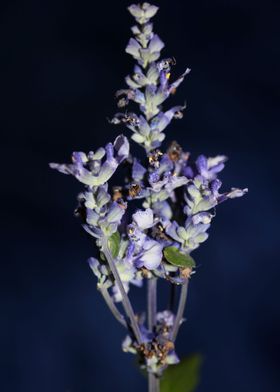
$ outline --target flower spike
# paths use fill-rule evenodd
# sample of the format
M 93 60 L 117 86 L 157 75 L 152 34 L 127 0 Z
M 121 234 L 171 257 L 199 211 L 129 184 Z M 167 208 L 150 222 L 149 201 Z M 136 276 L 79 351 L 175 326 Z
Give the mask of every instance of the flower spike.
M 150 392 L 158 392 L 158 379 L 168 365 L 178 363 L 179 359 L 176 353 L 175 340 L 182 322 L 189 282 L 195 270 L 196 264 L 192 253 L 206 241 L 219 204 L 227 200 L 242 197 L 249 189 L 232 188 L 226 192 L 221 191 L 222 184 L 218 176 L 225 166 L 227 156 L 206 157 L 200 154 L 195 161 L 190 156 L 177 141 L 172 141 L 166 149 L 163 145 L 167 135 L 166 130 L 173 120 L 182 118 L 186 105 L 182 103 L 170 108 L 165 107 L 166 100 L 174 94 L 189 73 L 189 68 L 176 80 L 172 73 L 177 61 L 172 57 L 160 58 L 164 44 L 158 35 L 154 33 L 151 21 L 159 8 L 146 2 L 129 6 L 128 10 L 137 23 L 131 28 L 133 34 L 125 50 L 136 61 L 132 73 L 125 77 L 126 87 L 116 92 L 118 111 L 109 122 L 115 125 L 124 125 L 131 133 L 131 139 L 145 149 L 142 157 L 136 157 L 130 151 L 130 144 L 126 136 L 120 135 L 111 143 L 87 154 L 83 152 L 73 152 L 71 164 L 50 163 L 50 167 L 62 173 L 74 176 L 85 187 L 78 197 L 78 206 L 75 212 L 81 220 L 82 226 L 95 242 L 95 256 L 88 259 L 89 267 L 97 279 L 97 287 L 115 318 L 126 328 L 128 334 L 123 343 L 123 350 L 137 355 L 140 367 L 149 373 Z M 181 288 L 177 311 L 173 308 L 157 312 L 156 297 L 157 279 L 165 279 L 169 285 Z M 142 287 L 148 280 L 147 313 L 135 314 L 130 298 L 130 286 Z M 111 184 L 115 173 L 122 170 L 124 181 L 120 184 Z M 128 108 L 132 101 L 139 108 L 134 112 Z M 118 309 L 117 302 L 122 304 L 123 312 Z

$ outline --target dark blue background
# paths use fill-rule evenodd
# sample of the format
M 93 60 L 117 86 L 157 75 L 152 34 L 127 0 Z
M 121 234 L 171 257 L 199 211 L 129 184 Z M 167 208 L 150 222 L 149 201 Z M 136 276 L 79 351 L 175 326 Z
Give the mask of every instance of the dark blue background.
M 89 150 L 105 144 L 123 130 L 107 123 L 106 118 L 116 112 L 114 92 L 124 86 L 123 77 L 131 71 L 133 63 L 123 50 L 129 38 L 132 19 L 126 11 L 127 1 L 54 1 L 35 0 L 9 3 L 1 5 L 0 49 L 1 133 L 2 176 L 1 207 L 1 364 L 0 390 L 4 392 L 43 392 L 144 391 L 147 383 L 138 372 L 132 356 L 121 352 L 120 344 L 125 332 L 112 318 L 96 289 L 96 282 L 85 261 L 94 252 L 92 243 L 72 215 L 80 185 L 71 178 L 50 171 L 47 165 L 50 161 L 68 161 L 72 150 Z M 166 43 L 165 56 L 176 56 L 178 75 L 188 66 L 193 70 L 170 104 L 188 102 L 188 109 L 183 120 L 174 122 L 167 131 L 169 141 L 175 139 L 195 155 L 203 152 L 210 155 L 221 153 L 228 155 L 230 159 L 222 176 L 225 190 L 232 186 L 248 187 L 250 192 L 246 197 L 226 203 L 219 208 L 208 241 L 194 255 L 200 266 L 192 280 L 187 311 L 188 321 L 181 330 L 178 342 L 178 352 L 182 355 L 198 351 L 204 355 L 203 375 L 199 392 L 275 392 L 279 390 L 280 268 L 279 257 L 279 200 L 277 170 L 279 155 L 278 117 L 279 99 L 279 1 L 175 1 L 157 1 L 161 8 L 155 20 L 155 29 Z M 144 293 L 136 289 L 134 293 L 138 306 L 142 302 Z

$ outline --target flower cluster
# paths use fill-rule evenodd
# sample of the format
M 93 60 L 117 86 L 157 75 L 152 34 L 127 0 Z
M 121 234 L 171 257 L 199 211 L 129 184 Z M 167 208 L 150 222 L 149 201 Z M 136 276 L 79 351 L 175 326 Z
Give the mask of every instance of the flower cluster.
M 123 342 L 122 347 L 124 352 L 129 352 L 133 354 L 139 354 L 139 361 L 141 368 L 146 369 L 150 372 L 160 375 L 167 366 L 175 364 L 179 362 L 179 359 L 175 352 L 174 347 L 175 349 L 174 343 L 170 338 L 170 333 L 172 330 L 174 323 L 175 317 L 173 313 L 167 310 L 157 313 L 155 326 L 153 331 L 150 331 L 142 324 L 144 320 L 141 320 L 141 330 L 143 338 L 143 343 L 139 345 L 128 335 Z
M 138 115 L 134 113 L 117 113 L 110 122 L 117 124 L 125 124 L 133 133 L 132 140 L 141 145 L 149 152 L 160 146 L 165 137 L 164 131 L 173 118 L 182 118 L 185 106 L 176 106 L 163 113 L 161 106 L 164 102 L 171 94 L 175 94 L 177 88 L 183 81 L 185 76 L 190 72 L 189 67 L 176 81 L 170 82 L 171 68 L 175 63 L 175 59 L 168 58 L 157 61 L 164 46 L 163 42 L 157 35 L 153 33 L 153 26 L 150 20 L 156 13 L 158 8 L 147 3 L 140 5 L 133 5 L 128 8 L 129 12 L 134 16 L 139 25 L 133 26 L 132 30 L 134 37 L 129 40 L 126 50 L 137 62 L 134 68 L 133 74 L 129 75 L 125 78 L 128 88 L 120 90 L 116 93 L 118 100 L 118 106 L 121 108 L 126 107 L 131 100 L 139 105 L 142 114 Z
M 215 215 L 215 207 L 225 200 L 243 196 L 248 190 L 233 188 L 227 193 L 220 193 L 221 182 L 217 177 L 223 168 L 226 160 L 225 156 L 210 158 L 201 155 L 194 162 L 177 142 L 172 142 L 164 153 L 162 146 L 166 128 L 173 119 L 181 119 L 186 105 L 179 105 L 164 111 L 162 105 L 169 96 L 174 93 L 189 72 L 189 68 L 177 79 L 173 81 L 171 71 L 176 62 L 174 58 L 159 59 L 164 45 L 158 35 L 154 34 L 151 19 L 157 12 L 158 8 L 147 3 L 138 5 L 133 5 L 127 8 L 138 24 L 132 27 L 133 37 L 129 41 L 125 51 L 137 61 L 132 74 L 125 78 L 127 88 L 120 90 L 116 93 L 118 107 L 124 110 L 115 114 L 109 122 L 125 126 L 132 132 L 131 139 L 145 149 L 145 157 L 141 160 L 132 156 L 128 139 L 122 135 L 118 136 L 114 143 L 87 154 L 80 152 L 73 153 L 71 164 L 50 164 L 51 167 L 65 174 L 71 174 L 86 187 L 84 192 L 79 195 L 77 213 L 82 220 L 84 228 L 96 241 L 99 257 L 89 259 L 89 265 L 98 280 L 98 289 L 102 292 L 107 303 L 117 319 L 127 326 L 129 333 L 123 344 L 124 351 L 137 353 L 141 365 L 149 372 L 160 375 L 167 365 L 178 362 L 174 344 L 174 331 L 181 322 L 181 313 L 174 314 L 169 310 L 153 314 L 153 320 L 149 320 L 149 329 L 145 324 L 145 316 L 135 316 L 127 295 L 130 285 L 142 286 L 144 280 L 153 281 L 162 278 L 175 285 L 186 285 L 195 267 L 195 263 L 190 253 L 208 238 L 208 230 Z M 122 186 L 112 186 L 109 181 L 116 170 L 120 168 L 125 161 L 128 171 Z M 129 112 L 126 107 L 131 101 L 139 105 L 140 113 Z M 125 316 L 120 315 L 115 303 L 120 302 L 124 305 Z M 143 204 L 132 211 L 139 202 Z

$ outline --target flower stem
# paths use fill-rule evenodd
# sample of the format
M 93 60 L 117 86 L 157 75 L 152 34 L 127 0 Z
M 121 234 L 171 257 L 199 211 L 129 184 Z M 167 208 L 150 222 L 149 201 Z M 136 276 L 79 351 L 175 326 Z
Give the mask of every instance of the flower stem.
M 176 288 L 175 284 L 170 284 L 170 294 L 168 304 L 168 311 L 169 309 L 172 313 L 174 309 L 174 305 L 176 298 Z
M 185 283 L 182 285 L 181 289 L 180 296 L 177 313 L 176 316 L 173 329 L 171 333 L 171 339 L 173 342 L 175 341 L 182 321 L 185 308 L 186 304 L 188 289 L 189 280 L 187 279 Z
M 156 323 L 157 303 L 157 278 L 150 278 L 152 279 L 148 279 L 148 306 L 148 310 L 147 308 L 148 314 L 148 327 L 151 332 Z
M 138 324 L 137 324 L 135 315 L 131 304 L 127 294 L 125 290 L 115 264 L 115 261 L 112 255 L 108 245 L 108 239 L 105 237 L 103 237 L 101 243 L 102 241 L 102 249 L 108 262 L 110 268 L 114 278 L 115 282 L 119 289 L 122 297 L 122 303 L 127 316 L 130 323 L 131 328 L 133 332 L 138 344 L 142 344 L 141 333 Z
M 148 392 L 160 392 L 160 383 L 159 378 L 156 377 L 153 373 L 149 373 L 148 376 L 148 388 L 149 386 Z
M 100 288 L 99 286 L 99 291 L 100 291 L 107 305 L 115 318 L 125 327 L 127 327 L 127 324 L 124 317 L 123 316 L 119 311 L 115 305 L 109 293 L 108 292 L 107 288 L 101 286 Z
M 148 320 L 148 327 L 151 332 L 152 332 L 155 325 L 156 325 L 157 303 L 157 278 L 150 278 L 152 279 L 148 279 L 147 286 L 148 290 L 147 295 L 148 308 L 147 306 Z M 148 374 L 148 391 L 151 392 L 159 392 L 160 390 L 159 380 L 157 376 L 154 374 L 150 372 Z

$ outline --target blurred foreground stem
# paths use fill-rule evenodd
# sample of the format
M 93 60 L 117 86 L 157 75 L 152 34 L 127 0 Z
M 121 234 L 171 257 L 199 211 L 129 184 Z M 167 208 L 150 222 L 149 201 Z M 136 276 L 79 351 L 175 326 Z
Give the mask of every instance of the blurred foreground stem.
M 154 375 L 153 373 L 149 373 L 148 376 L 148 392 L 160 392 L 160 383 L 159 378 Z
M 150 332 L 153 332 L 153 330 L 156 324 L 157 304 L 157 278 L 149 278 L 147 284 L 147 289 L 148 287 L 147 296 L 147 300 L 148 306 L 147 310 L 148 316 L 148 327 Z M 160 391 L 160 387 L 159 378 L 154 374 L 150 372 L 148 374 L 148 391 L 151 392 L 158 392 Z

